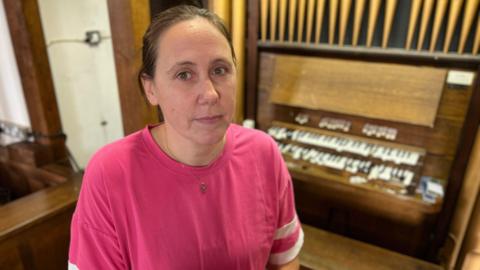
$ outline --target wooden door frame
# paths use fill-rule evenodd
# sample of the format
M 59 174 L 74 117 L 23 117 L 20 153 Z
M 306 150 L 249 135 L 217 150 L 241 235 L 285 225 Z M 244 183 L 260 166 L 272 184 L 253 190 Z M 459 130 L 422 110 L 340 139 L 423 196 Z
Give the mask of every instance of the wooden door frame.
M 137 74 L 141 64 L 141 52 L 143 35 L 150 22 L 150 9 L 148 0 L 107 0 L 114 56 L 120 103 L 124 133 L 126 135 L 136 131 L 144 127 L 148 124 L 158 122 L 157 110 L 152 106 L 148 104 L 141 91 L 142 91 L 137 80 Z
M 48 57 L 37 0 L 3 0 L 7 21 L 20 78 L 24 96 L 26 103 L 31 125 L 31 129 L 35 139 L 35 143 L 48 146 L 53 152 L 52 158 L 61 159 L 66 156 L 65 145 L 66 136 L 63 132 Z

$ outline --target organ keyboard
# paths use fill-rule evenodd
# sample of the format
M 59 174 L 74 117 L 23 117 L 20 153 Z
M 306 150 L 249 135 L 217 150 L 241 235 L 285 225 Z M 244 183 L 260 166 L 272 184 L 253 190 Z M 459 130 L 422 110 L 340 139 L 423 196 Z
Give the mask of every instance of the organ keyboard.
M 415 174 L 415 167 L 421 166 L 420 159 L 425 153 L 424 149 L 403 149 L 399 146 L 378 144 L 371 141 L 367 141 L 352 136 L 336 135 L 331 133 L 327 134 L 299 129 L 276 126 L 272 126 L 266 132 L 279 142 L 279 147 L 282 153 L 290 157 L 294 160 L 302 160 L 314 165 L 322 166 L 341 171 L 345 171 L 351 174 L 350 179 L 359 179 L 360 174 L 369 180 L 381 180 L 389 182 L 396 186 L 400 185 L 405 188 L 411 186 L 413 182 Z M 399 191 L 403 194 L 408 193 L 404 188 Z M 297 145 L 293 143 L 299 143 L 303 145 Z M 372 158 L 373 160 L 365 159 Z M 274 125 L 281 123 L 274 123 Z M 285 141 L 288 143 L 281 143 Z

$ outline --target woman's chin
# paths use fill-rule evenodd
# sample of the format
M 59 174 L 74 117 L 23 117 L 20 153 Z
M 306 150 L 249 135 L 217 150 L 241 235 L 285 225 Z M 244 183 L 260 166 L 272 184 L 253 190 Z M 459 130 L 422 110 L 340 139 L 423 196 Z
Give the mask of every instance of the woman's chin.
M 194 139 L 198 144 L 205 145 L 212 145 L 212 146 L 222 142 L 225 136 L 228 125 L 224 126 L 226 127 L 219 127 L 213 130 L 207 131 L 202 131 L 194 135 Z

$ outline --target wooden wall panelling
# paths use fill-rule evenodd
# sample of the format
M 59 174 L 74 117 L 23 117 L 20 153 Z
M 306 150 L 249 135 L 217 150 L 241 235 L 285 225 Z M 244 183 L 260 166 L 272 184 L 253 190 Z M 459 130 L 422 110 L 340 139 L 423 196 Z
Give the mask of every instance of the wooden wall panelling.
M 419 68 L 402 65 L 372 63 L 321 58 L 289 56 L 277 56 L 275 61 L 283 63 L 276 65 L 274 75 L 277 82 L 273 87 L 271 98 L 273 103 L 316 109 L 322 109 L 380 119 L 391 120 L 427 126 L 433 126 L 446 75 L 446 70 L 425 67 Z M 301 74 L 293 74 L 290 70 L 304 70 Z M 417 97 L 413 101 L 412 96 Z
M 237 61 L 236 65 L 237 67 L 237 74 L 236 97 L 235 115 L 234 120 L 236 123 L 240 123 L 244 120 L 245 114 L 244 104 L 245 96 L 245 49 L 246 39 L 245 35 L 246 19 L 247 14 L 246 9 L 246 1 L 232 1 L 232 41 L 236 55 Z
M 405 269 L 428 270 L 442 270 L 440 266 L 429 263 L 374 246 L 338 235 L 303 224 L 303 229 L 305 233 L 305 241 L 299 256 L 302 265 L 310 267 L 306 269 L 345 269 L 366 270 L 377 269 L 390 270 Z
M 257 58 L 258 50 L 257 46 L 259 25 L 259 16 L 258 1 L 254 0 L 248 0 L 247 25 L 247 38 L 246 79 L 246 87 L 245 110 L 245 114 L 246 118 L 256 120 L 256 105 L 257 107 L 256 99 L 257 77 L 258 63 Z M 289 30 L 289 40 L 293 40 L 293 36 L 291 30 Z M 293 24 L 294 23 L 289 23 L 289 29 Z M 292 20 L 291 16 L 288 20 Z
M 477 196 L 475 205 L 473 211 L 472 217 L 466 233 L 464 242 L 462 243 L 462 247 L 459 260 L 457 265 L 457 269 L 470 270 L 480 269 L 480 215 L 477 214 L 480 212 L 480 196 Z
M 227 28 L 228 29 L 232 29 L 231 26 L 231 17 L 232 19 L 231 12 L 231 8 L 232 4 L 231 1 L 215 0 L 209 0 L 208 3 L 209 9 L 216 13 L 224 22 Z
M 142 128 L 147 124 L 158 122 L 158 117 L 156 109 L 148 104 L 141 91 L 137 81 L 137 73 L 140 67 L 141 61 L 141 51 L 143 34 L 148 26 L 150 21 L 149 1 L 145 0 L 108 0 L 109 17 L 112 35 L 112 40 L 120 101 L 124 131 L 125 135 L 129 134 Z
M 453 269 L 455 266 L 468 226 L 472 216 L 476 198 L 480 195 L 480 172 L 478 169 L 480 166 L 480 133 L 477 132 L 475 143 L 465 176 L 457 204 L 455 208 L 455 212 L 450 226 L 448 238 L 445 246 L 442 252 L 446 258 L 445 263 L 447 269 Z
M 434 233 L 434 237 L 430 245 L 431 247 L 428 255 L 430 260 L 437 260 L 437 252 L 445 243 L 447 237 L 448 229 L 450 225 L 460 192 L 469 158 L 473 147 L 475 138 L 480 122 L 480 79 L 478 75 L 480 73 L 480 69 L 477 69 L 477 75 L 473 87 L 473 91 L 467 111 L 465 120 L 459 140 L 459 145 L 457 149 L 451 169 L 451 173 L 445 193 L 443 208 L 439 216 L 438 225 Z
M 38 5 L 36 0 L 3 0 L 7 19 L 17 64 L 33 133 L 36 135 L 35 142 L 48 145 L 52 150 L 54 158 L 61 159 L 66 156 L 65 145 L 65 135 L 63 134 L 49 63 L 41 22 Z

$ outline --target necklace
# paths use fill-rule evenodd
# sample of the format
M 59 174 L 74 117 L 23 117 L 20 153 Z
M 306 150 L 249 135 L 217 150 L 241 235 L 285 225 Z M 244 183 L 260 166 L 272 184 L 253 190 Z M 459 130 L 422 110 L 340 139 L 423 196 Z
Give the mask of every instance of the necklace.
M 168 155 L 179 162 L 182 163 L 182 167 L 184 167 L 185 169 L 185 166 L 173 153 L 170 149 L 168 145 L 168 140 L 166 132 L 164 127 L 163 134 L 164 139 L 165 137 L 165 149 Z M 207 190 L 208 185 L 204 182 L 200 182 L 199 187 L 202 194 L 205 194 Z M 192 177 L 198 181 L 199 181 L 199 178 L 196 176 L 186 168 L 186 169 L 187 173 L 191 175 Z

